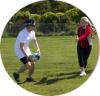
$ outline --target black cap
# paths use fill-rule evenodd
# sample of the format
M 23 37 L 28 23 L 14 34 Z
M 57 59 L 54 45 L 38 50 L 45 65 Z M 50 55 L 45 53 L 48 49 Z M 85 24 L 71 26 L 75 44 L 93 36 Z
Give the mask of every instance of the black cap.
M 34 27 L 35 23 L 33 19 L 28 19 L 24 22 L 26 26 L 33 25 Z

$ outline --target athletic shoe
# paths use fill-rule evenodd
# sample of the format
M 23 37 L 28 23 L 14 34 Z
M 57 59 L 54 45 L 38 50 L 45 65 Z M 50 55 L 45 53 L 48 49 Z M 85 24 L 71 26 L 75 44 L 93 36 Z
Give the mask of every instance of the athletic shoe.
M 86 72 L 84 71 L 83 70 L 80 74 L 81 77 L 86 76 Z
M 31 76 L 30 78 L 26 78 L 26 81 L 29 82 L 35 82 L 35 81 Z
M 19 78 L 19 74 L 18 74 L 14 72 L 13 75 L 15 81 L 19 82 L 20 81 Z

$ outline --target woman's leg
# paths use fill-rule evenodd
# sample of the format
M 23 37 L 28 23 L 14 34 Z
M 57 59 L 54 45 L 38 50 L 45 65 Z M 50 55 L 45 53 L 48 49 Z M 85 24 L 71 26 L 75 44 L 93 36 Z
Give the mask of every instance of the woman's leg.
M 84 48 L 84 54 L 83 58 L 84 62 L 84 68 L 88 67 L 87 66 L 88 59 L 90 55 L 92 47 L 93 46 L 88 46 L 90 47 Z
M 83 59 L 84 55 L 83 48 L 79 47 L 77 47 L 78 59 L 80 67 L 80 76 L 85 76 L 86 75 L 84 65 L 84 60 Z
M 82 53 L 83 49 L 81 47 L 77 46 L 77 52 L 78 58 L 79 66 L 82 67 L 84 66 L 83 61 L 83 51 Z

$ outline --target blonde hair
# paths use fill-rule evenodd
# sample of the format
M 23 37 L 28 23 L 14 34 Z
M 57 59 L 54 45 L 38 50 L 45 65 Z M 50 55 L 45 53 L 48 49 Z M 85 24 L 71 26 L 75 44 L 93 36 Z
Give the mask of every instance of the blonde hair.
M 85 22 L 91 26 L 93 32 L 97 31 L 96 30 L 94 26 L 91 22 L 87 17 L 83 17 L 80 19 L 85 21 L 83 22 Z
M 93 25 L 87 17 L 82 17 L 81 20 L 83 20 L 91 26 L 93 26 Z

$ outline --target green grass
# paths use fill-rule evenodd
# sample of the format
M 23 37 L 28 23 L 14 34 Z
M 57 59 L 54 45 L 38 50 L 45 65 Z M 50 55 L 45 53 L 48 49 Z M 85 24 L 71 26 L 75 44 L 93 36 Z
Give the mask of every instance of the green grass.
M 18 85 L 29 91 L 37 94 L 46 95 L 50 96 L 62 94 L 69 92 L 79 87 L 80 86 L 88 79 L 96 65 L 96 64 L 98 57 L 99 50 L 98 43 L 99 45 L 97 36 L 94 36 L 93 41 L 93 48 L 90 56 L 88 61 L 87 72 L 87 76 L 85 77 L 79 77 L 79 67 L 77 57 L 76 47 L 75 38 L 74 36 L 54 36 L 50 37 L 38 37 L 38 40 L 40 47 L 42 55 L 41 59 L 38 61 L 35 67 L 35 72 L 33 75 L 34 79 L 38 82 L 34 83 L 33 82 L 31 83 L 25 82 L 25 83 L 23 82 L 25 79 L 27 75 L 27 72 L 22 73 L 20 78 L 22 83 Z M 18 69 L 21 63 L 16 57 L 14 53 L 14 48 L 15 38 L 2 38 L 1 45 L 1 54 L 3 62 L 4 65 L 8 73 L 11 77 L 12 79 L 12 73 Z M 31 46 L 31 50 L 34 51 L 34 49 L 32 49 L 32 44 Z

